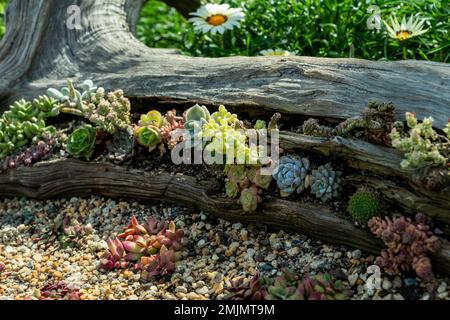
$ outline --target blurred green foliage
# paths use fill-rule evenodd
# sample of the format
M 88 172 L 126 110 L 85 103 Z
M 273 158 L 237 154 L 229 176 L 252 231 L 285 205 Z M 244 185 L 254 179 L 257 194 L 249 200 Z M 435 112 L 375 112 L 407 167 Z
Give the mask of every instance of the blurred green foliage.
M 384 59 L 399 60 L 403 58 L 405 49 L 407 58 L 446 62 L 450 62 L 450 0 L 412 0 L 408 1 L 388 0 L 213 0 L 208 2 L 227 3 L 234 7 L 243 7 L 247 17 L 239 28 L 226 32 L 224 36 L 196 33 L 189 22 L 174 9 L 157 0 L 148 0 L 143 9 L 138 26 L 138 35 L 141 41 L 151 47 L 168 48 L 178 48 L 188 55 L 216 57 L 238 55 L 258 55 L 261 50 L 272 49 L 282 49 L 301 55 L 327 57 L 353 57 L 374 60 Z M 387 20 L 394 13 L 400 20 L 404 15 L 418 14 L 427 20 L 426 27 L 430 29 L 425 34 L 402 43 L 388 37 L 383 23 L 379 32 L 368 28 L 367 21 L 372 15 L 369 8 L 374 5 L 378 6 L 381 18 Z M 4 15 L 8 0 L 0 0 L 0 39 L 5 32 Z
M 301 55 L 327 57 L 353 57 L 374 60 L 384 59 L 397 60 L 404 58 L 404 48 L 407 58 L 450 62 L 450 5 L 448 0 L 413 0 L 407 1 L 385 0 L 239 0 L 208 1 L 229 4 L 233 7 L 243 7 L 247 17 L 239 28 L 226 32 L 224 36 L 207 34 L 195 33 L 190 23 L 172 8 L 157 0 L 149 0 L 142 11 L 138 31 L 139 38 L 150 47 L 180 48 L 187 55 L 216 57 L 236 55 L 257 55 L 263 49 L 282 49 Z M 372 15 L 369 8 L 374 5 L 378 6 L 381 18 L 387 20 L 393 13 L 400 19 L 405 15 L 418 14 L 427 20 L 426 26 L 430 30 L 425 34 L 401 43 L 387 36 L 385 26 L 381 23 L 381 30 L 368 30 L 367 21 Z
M 6 8 L 8 0 L 0 0 L 0 39 L 2 38 L 5 32 L 5 28 L 4 15 Z

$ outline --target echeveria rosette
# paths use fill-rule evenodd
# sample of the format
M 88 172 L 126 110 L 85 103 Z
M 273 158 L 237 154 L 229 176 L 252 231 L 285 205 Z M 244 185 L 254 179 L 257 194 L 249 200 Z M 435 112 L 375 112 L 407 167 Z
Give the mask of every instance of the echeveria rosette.
M 162 142 L 162 139 L 159 131 L 158 128 L 151 126 L 145 126 L 143 127 L 137 127 L 134 133 L 135 137 L 136 137 L 139 144 L 145 147 L 149 148 L 150 151 L 154 150 L 157 146 L 159 144 Z
M 184 121 L 185 119 L 184 128 L 186 129 L 186 133 L 189 137 L 186 136 L 184 140 L 187 142 L 189 148 L 191 146 L 196 146 L 200 145 L 201 140 L 201 136 L 200 134 L 202 130 L 203 125 L 207 123 L 210 119 L 210 112 L 205 106 L 201 106 L 197 104 L 186 111 L 184 115 Z
M 162 127 L 164 124 L 164 118 L 160 112 L 156 110 L 152 110 L 146 114 L 141 115 L 139 123 L 139 126 L 152 126 L 158 128 Z
M 309 178 L 308 173 L 310 166 L 310 161 L 306 158 L 301 158 L 297 156 L 285 156 L 280 159 L 278 167 L 274 170 L 272 174 L 273 178 L 277 181 L 277 184 L 280 190 L 280 196 L 285 197 L 295 193 L 299 194 L 305 190 L 309 185 Z
M 244 189 L 241 191 L 241 195 L 239 199 L 239 201 L 242 206 L 244 211 L 247 212 L 252 212 L 256 210 L 257 209 L 257 205 L 261 202 L 261 199 L 258 193 L 259 193 L 258 188 L 257 190 L 256 186 L 251 186 L 251 187 Z
M 74 156 L 81 157 L 88 159 L 92 156 L 96 143 L 96 129 L 89 125 L 83 125 L 78 128 L 72 133 L 68 139 L 66 149 L 68 153 Z
M 340 190 L 341 192 L 343 182 L 341 178 L 342 172 L 334 170 L 329 163 L 328 164 L 321 166 L 316 170 L 312 170 L 311 181 L 311 193 L 315 195 L 319 199 L 323 202 L 339 196 Z

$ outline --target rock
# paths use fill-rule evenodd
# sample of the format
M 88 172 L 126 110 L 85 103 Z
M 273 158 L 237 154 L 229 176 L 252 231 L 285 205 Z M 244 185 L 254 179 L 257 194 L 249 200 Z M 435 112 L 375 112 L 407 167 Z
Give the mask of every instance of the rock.
M 263 271 L 269 272 L 270 271 L 274 268 L 273 267 L 271 264 L 264 264 L 259 268 Z
M 448 292 L 443 292 L 441 293 L 440 293 L 437 295 L 439 299 L 444 299 L 448 297 Z
M 387 279 L 384 279 L 382 284 L 382 288 L 385 290 L 389 291 L 392 287 L 392 283 Z
M 185 294 L 189 291 L 183 286 L 178 286 L 175 288 L 175 292 L 177 293 L 181 293 Z
M 253 258 L 256 252 L 254 249 L 248 249 L 246 254 L 245 257 L 247 259 L 252 259 L 253 261 Z
M 199 248 L 201 248 L 205 246 L 206 245 L 206 241 L 203 239 L 202 239 L 198 241 L 197 246 Z
M 248 231 L 245 229 L 241 229 L 240 234 L 240 239 L 243 241 L 248 241 Z
M 392 284 L 394 289 L 397 289 L 401 287 L 402 285 L 402 279 L 400 277 L 396 276 L 394 279 Z
M 274 261 L 275 259 L 276 261 L 277 256 L 275 254 L 271 253 L 272 254 L 267 255 L 264 260 L 270 262 Z
M 422 300 L 429 300 L 431 297 L 429 293 L 425 293 L 421 299 Z
M 208 287 L 206 286 L 204 286 L 200 288 L 195 291 L 196 293 L 202 295 L 206 295 L 209 291 Z
M 442 293 L 446 291 L 447 290 L 447 286 L 446 282 L 442 282 L 438 288 L 437 287 L 437 292 L 440 293 Z
M 300 253 L 300 249 L 298 247 L 294 247 L 290 249 L 287 252 L 288 256 L 293 257 L 299 254 Z
M 321 259 L 318 260 L 316 260 L 311 263 L 310 266 L 313 269 L 319 269 L 327 262 Z
M 264 257 L 265 258 L 261 253 L 257 253 L 255 257 L 255 261 L 257 262 L 261 262 L 264 261 Z
M 354 274 L 348 276 L 348 281 L 350 285 L 350 286 L 354 286 L 359 277 L 358 273 L 354 273 Z
M 232 226 L 233 229 L 237 230 L 241 229 L 243 225 L 240 223 L 234 223 Z
M 357 249 L 359 250 L 355 250 L 351 252 L 351 257 L 354 259 L 360 259 L 362 255 L 362 254 L 361 250 Z

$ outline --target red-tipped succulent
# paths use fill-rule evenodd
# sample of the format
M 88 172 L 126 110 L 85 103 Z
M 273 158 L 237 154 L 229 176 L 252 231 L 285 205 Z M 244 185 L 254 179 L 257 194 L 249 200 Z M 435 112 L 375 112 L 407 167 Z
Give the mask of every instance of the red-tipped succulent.
M 369 221 L 369 226 L 374 234 L 384 242 L 387 248 L 382 251 L 376 262 L 390 274 L 398 274 L 413 269 L 419 277 L 428 282 L 434 279 L 431 262 L 427 255 L 430 252 L 436 252 L 440 245 L 440 241 L 430 230 L 424 215 L 417 215 L 415 222 L 408 218 L 402 217 L 391 219 L 387 217 L 384 219 L 377 217 Z
M 146 234 L 147 232 L 146 228 L 138 222 L 137 218 L 133 215 L 131 219 L 131 222 L 129 226 L 125 228 L 124 232 L 118 235 L 118 238 L 122 239 L 126 239 L 130 236 Z
M 107 270 L 121 267 L 128 266 L 128 262 L 134 262 L 136 270 L 141 270 L 143 279 L 150 279 L 159 276 L 164 276 L 173 272 L 175 268 L 175 262 L 180 255 L 176 252 L 183 248 L 186 242 L 183 229 L 176 229 L 176 224 L 172 221 L 169 223 L 150 218 L 146 224 L 142 225 L 138 222 L 137 218 L 133 216 L 130 224 L 123 233 L 113 240 L 108 240 L 108 250 L 102 260 L 102 267 Z
M 149 257 L 142 257 L 139 266 L 142 271 L 141 276 L 144 280 L 150 280 L 158 276 L 165 276 L 170 274 L 174 272 L 175 270 L 176 255 L 174 251 L 168 249 L 163 245 L 160 250 L 159 254 L 156 254 Z
M 128 264 L 122 259 L 126 256 L 125 250 L 121 241 L 117 238 L 115 239 L 107 239 L 108 250 L 103 256 L 101 260 L 101 266 L 103 269 L 110 270 L 118 268 L 126 267 Z
M 49 282 L 45 283 L 43 287 L 40 290 L 38 294 L 38 299 L 41 300 L 80 300 L 80 294 L 78 289 L 69 284 L 69 285 L 62 281 L 55 282 Z

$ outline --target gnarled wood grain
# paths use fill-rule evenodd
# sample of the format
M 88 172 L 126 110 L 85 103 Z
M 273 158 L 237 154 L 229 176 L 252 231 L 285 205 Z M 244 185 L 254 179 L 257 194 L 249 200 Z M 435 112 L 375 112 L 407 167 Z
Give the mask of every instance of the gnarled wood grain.
M 312 151 L 326 156 L 333 155 L 345 161 L 346 165 L 359 171 L 365 171 L 366 175 L 356 174 L 350 179 L 357 184 L 370 186 L 381 192 L 386 198 L 409 211 L 424 213 L 450 225 L 450 186 L 438 192 L 425 189 L 423 182 L 424 174 L 421 170 L 410 170 L 401 168 L 400 163 L 403 158 L 402 154 L 393 149 L 375 145 L 358 139 L 348 139 L 337 136 L 332 138 L 320 137 L 315 137 L 289 132 L 280 132 L 280 146 L 287 151 Z M 391 182 L 388 178 L 400 178 L 403 183 Z
M 180 102 L 191 104 L 198 102 L 212 105 L 225 104 L 239 111 L 262 109 L 296 115 L 304 115 L 340 119 L 358 115 L 370 100 L 391 101 L 397 105 L 399 114 L 409 111 L 416 111 L 421 116 L 433 115 L 437 126 L 442 127 L 450 116 L 450 65 L 446 64 L 420 61 L 382 62 L 353 59 L 334 59 L 303 57 L 236 57 L 217 59 L 185 57 L 172 50 L 151 49 L 139 42 L 133 34 L 143 0 L 32 0 L 28 1 L 12 0 L 8 12 L 7 32 L 0 45 L 0 102 L 3 106 L 21 97 L 30 98 L 45 92 L 49 86 L 60 87 L 64 85 L 66 77 L 78 80 L 90 78 L 107 88 L 123 88 L 128 96 L 135 98 L 148 98 L 153 101 Z M 82 30 L 69 30 L 66 25 L 68 5 L 80 5 Z
M 173 175 L 165 174 L 155 175 L 139 170 L 131 170 L 105 163 L 94 163 L 84 162 L 72 159 L 41 163 L 33 167 L 24 167 L 0 174 L 0 197 L 14 196 L 21 195 L 37 199 L 46 199 L 54 197 L 86 196 L 96 195 L 119 198 L 145 200 L 166 201 L 181 205 L 195 207 L 208 212 L 220 218 L 236 221 L 262 223 L 287 230 L 296 231 L 328 243 L 346 245 L 350 247 L 357 248 L 369 253 L 378 254 L 382 244 L 368 232 L 339 217 L 325 207 L 308 205 L 280 199 L 270 199 L 261 205 L 256 212 L 248 213 L 243 211 L 236 201 L 215 196 L 219 187 L 215 179 L 199 181 L 194 177 L 182 175 Z M 443 248 L 433 256 L 438 270 L 446 274 L 450 274 L 450 246 L 445 240 Z

